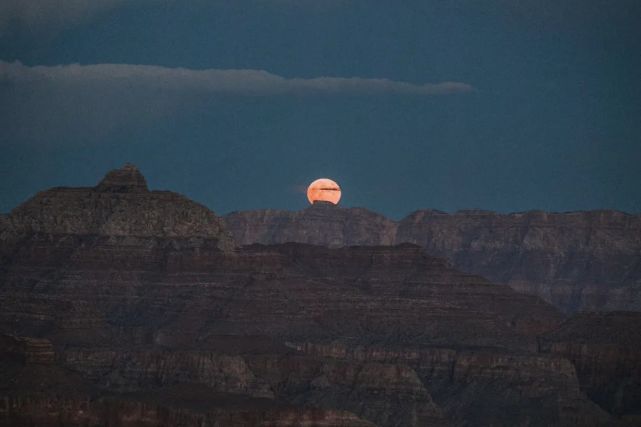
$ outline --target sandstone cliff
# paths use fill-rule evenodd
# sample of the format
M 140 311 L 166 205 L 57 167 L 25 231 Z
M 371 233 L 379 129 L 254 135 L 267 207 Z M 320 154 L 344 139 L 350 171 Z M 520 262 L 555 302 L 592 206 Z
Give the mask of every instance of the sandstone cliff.
M 348 209 L 312 206 L 300 212 L 276 211 L 233 212 L 224 218 L 237 244 L 298 242 L 333 246 L 372 245 L 409 242 L 421 245 L 429 254 L 447 258 L 459 269 L 484 276 L 495 282 L 507 284 L 519 291 L 539 296 L 567 312 L 583 310 L 626 310 L 641 311 L 641 216 L 612 211 L 600 211 L 561 213 L 530 212 L 509 214 L 501 214 L 485 211 L 462 211 L 452 214 L 431 210 L 415 212 L 397 223 L 363 209 Z

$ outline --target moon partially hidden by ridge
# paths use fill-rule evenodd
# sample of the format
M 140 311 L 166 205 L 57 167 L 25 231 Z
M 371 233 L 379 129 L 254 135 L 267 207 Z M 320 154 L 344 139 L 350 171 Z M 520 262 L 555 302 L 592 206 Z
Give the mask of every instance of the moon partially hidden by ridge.
M 333 180 L 326 178 L 319 178 L 310 184 L 307 190 L 307 197 L 310 203 L 313 204 L 318 201 L 325 202 L 329 202 L 335 205 L 337 205 L 341 197 L 341 190 L 338 184 Z

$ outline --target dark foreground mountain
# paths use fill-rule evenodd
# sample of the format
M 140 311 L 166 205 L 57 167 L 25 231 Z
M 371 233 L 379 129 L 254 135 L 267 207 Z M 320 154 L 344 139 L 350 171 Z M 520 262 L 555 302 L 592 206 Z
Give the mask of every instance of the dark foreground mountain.
M 580 318 L 565 321 L 557 310 L 540 299 L 457 270 L 414 245 L 329 248 L 302 244 L 234 247 L 219 218 L 205 208 L 174 193 L 149 191 L 135 167 L 112 172 L 95 188 L 50 190 L 40 193 L 4 218 L 1 227 L 0 312 L 0 421 L 2 425 L 154 426 L 159 425 L 264 426 L 589 425 L 634 425 L 641 413 L 637 365 L 641 344 L 634 333 L 605 333 L 640 320 L 637 313 L 613 313 L 597 321 L 610 341 L 590 340 L 593 324 Z
M 452 214 L 436 211 L 418 211 L 397 222 L 360 208 L 343 209 L 332 205 L 315 205 L 298 212 L 269 210 L 230 213 L 224 220 L 238 244 L 296 242 L 334 246 L 399 244 L 407 242 L 421 245 L 428 254 L 446 258 L 461 270 L 484 276 L 497 283 L 504 283 L 519 291 L 539 296 L 567 313 L 583 310 L 618 310 L 641 311 L 641 216 L 612 211 L 599 211 L 560 213 L 532 212 L 501 214 L 485 211 L 462 211 Z
M 624 312 L 614 313 L 582 313 L 566 321 L 560 328 L 545 335 L 541 340 L 541 351 L 565 357 L 572 361 L 575 366 L 583 388 L 594 401 L 615 415 L 628 414 L 630 422 L 641 426 L 641 317 L 640 313 Z

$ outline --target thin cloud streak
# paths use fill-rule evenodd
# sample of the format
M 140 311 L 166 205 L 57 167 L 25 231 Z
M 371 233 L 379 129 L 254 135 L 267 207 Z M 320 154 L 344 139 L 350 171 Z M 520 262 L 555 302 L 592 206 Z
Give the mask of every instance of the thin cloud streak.
M 470 92 L 474 89 L 471 85 L 460 82 L 448 82 L 417 84 L 391 80 L 354 77 L 347 78 L 339 77 L 287 78 L 262 70 L 244 69 L 233 69 L 229 70 L 215 69 L 198 70 L 182 68 L 172 68 L 148 65 L 114 64 L 81 65 L 77 64 L 50 66 L 26 66 L 19 62 L 11 63 L 0 60 L 0 82 L 13 84 L 30 83 L 40 83 L 70 85 L 103 84 L 121 86 L 137 85 L 147 87 L 157 87 L 172 91 L 190 91 L 251 96 L 264 96 L 294 94 L 360 95 L 377 94 L 416 95 L 428 96 Z

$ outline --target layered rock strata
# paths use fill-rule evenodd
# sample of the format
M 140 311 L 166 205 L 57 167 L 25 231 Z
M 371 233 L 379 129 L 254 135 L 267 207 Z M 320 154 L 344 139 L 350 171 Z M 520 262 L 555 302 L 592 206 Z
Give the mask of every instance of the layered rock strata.
M 207 208 L 190 200 L 179 194 L 167 191 L 148 191 L 145 179 L 135 166 L 127 165 L 121 169 L 109 172 L 97 186 L 84 188 L 53 188 L 39 193 L 15 209 L 0 222 L 0 237 L 3 242 L 3 251 L 23 238 L 31 239 L 35 235 L 65 237 L 102 237 L 114 239 L 147 239 L 150 245 L 155 239 L 209 240 L 222 249 L 232 247 L 232 241 L 225 228 L 223 221 Z
M 340 247 L 332 248 L 302 244 L 258 245 L 234 248 L 220 219 L 205 208 L 173 193 L 149 191 L 133 166 L 109 174 L 98 187 L 87 189 L 56 189 L 44 191 L 9 214 L 1 230 L 0 325 L 11 350 L 1 351 L 0 414 L 5 425 L 277 425 L 361 426 L 484 425 L 604 425 L 615 420 L 581 391 L 572 363 L 555 353 L 541 354 L 539 338 L 553 332 L 564 320 L 558 311 L 540 299 L 455 269 L 445 260 L 428 255 L 417 245 Z
M 238 244 L 297 242 L 333 246 L 400 244 L 406 242 L 421 245 L 429 255 L 445 257 L 458 269 L 486 277 L 494 282 L 506 284 L 519 291 L 539 296 L 566 312 L 585 310 L 624 310 L 641 311 L 641 216 L 612 211 L 549 213 L 537 211 L 507 214 L 484 211 L 462 211 L 452 214 L 432 210 L 418 211 L 397 222 L 363 209 L 313 206 L 298 212 L 268 210 L 264 211 L 235 212 L 225 216 L 225 222 Z

